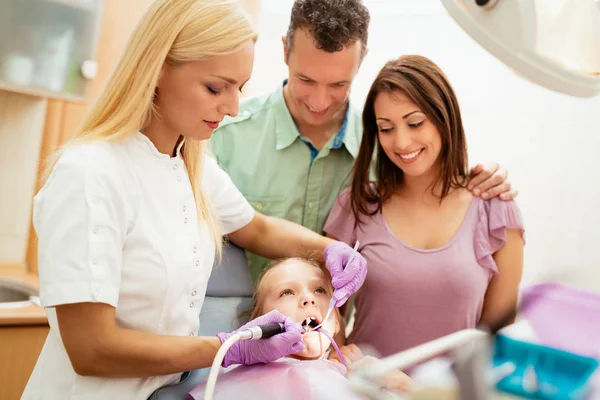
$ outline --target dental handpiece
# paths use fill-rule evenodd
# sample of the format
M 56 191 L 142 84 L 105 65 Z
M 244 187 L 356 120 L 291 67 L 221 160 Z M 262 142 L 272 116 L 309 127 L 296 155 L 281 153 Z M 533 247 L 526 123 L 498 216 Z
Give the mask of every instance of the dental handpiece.
M 285 326 L 281 323 L 272 323 L 270 324 L 258 325 L 237 332 L 229 337 L 220 347 L 213 361 L 212 367 L 206 382 L 206 387 L 203 399 L 208 400 L 212 399 L 219 371 L 226 354 L 233 345 L 240 340 L 251 340 L 267 338 L 285 332 Z
M 264 339 L 269 338 L 278 334 L 285 332 L 284 324 L 280 323 L 272 323 L 270 324 L 258 325 L 244 330 L 237 333 L 240 335 L 241 340 L 249 340 Z

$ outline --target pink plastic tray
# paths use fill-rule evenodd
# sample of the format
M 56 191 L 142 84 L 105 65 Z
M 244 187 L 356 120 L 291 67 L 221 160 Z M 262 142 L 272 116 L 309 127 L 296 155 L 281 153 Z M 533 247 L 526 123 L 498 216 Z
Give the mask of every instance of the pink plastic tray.
M 578 354 L 600 358 L 600 294 L 572 288 L 556 283 L 544 283 L 531 286 L 522 291 L 522 313 L 535 333 L 541 344 Z

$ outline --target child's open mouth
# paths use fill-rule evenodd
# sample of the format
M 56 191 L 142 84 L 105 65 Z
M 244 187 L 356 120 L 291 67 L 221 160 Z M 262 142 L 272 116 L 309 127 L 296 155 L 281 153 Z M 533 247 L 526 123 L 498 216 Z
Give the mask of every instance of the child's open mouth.
M 304 333 L 306 333 L 311 332 L 314 328 L 318 326 L 319 322 L 317 321 L 316 317 L 307 317 L 301 324 L 304 329 Z

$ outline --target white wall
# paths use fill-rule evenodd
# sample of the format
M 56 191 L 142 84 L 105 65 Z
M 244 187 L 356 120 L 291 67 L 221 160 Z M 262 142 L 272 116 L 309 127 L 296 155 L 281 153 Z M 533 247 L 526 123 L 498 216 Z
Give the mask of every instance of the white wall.
M 38 163 L 44 125 L 47 103 L 45 99 L 0 90 L 0 265 L 5 264 L 22 265 L 25 261 L 28 243 L 32 201 L 34 194 L 38 169 Z
M 551 92 L 523 80 L 490 55 L 460 29 L 437 0 L 365 0 L 372 16 L 369 44 L 370 51 L 354 84 L 352 100 L 361 106 L 370 84 L 381 67 L 387 60 L 403 54 L 415 53 L 427 56 L 440 65 L 453 84 L 461 103 L 467 134 L 471 164 L 482 161 L 496 161 L 508 168 L 511 181 L 520 193 L 517 200 L 525 217 L 527 236 L 524 282 L 553 279 L 600 291 L 600 269 L 597 261 L 600 257 L 600 189 L 600 158 L 596 152 L 600 142 L 600 97 L 593 99 L 578 99 Z M 272 90 L 287 76 L 282 53 L 281 37 L 287 28 L 292 0 L 261 0 L 260 29 L 254 74 L 248 88 L 250 95 Z

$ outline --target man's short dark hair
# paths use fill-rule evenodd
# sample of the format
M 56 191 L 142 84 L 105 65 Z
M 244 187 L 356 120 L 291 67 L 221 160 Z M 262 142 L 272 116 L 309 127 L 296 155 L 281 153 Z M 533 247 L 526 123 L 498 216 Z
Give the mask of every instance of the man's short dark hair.
M 296 0 L 293 5 L 290 22 L 286 37 L 287 50 L 288 56 L 292 48 L 293 38 L 296 31 L 301 28 L 306 29 L 312 37 L 317 48 L 331 53 L 340 51 L 345 47 L 351 45 L 360 40 L 363 48 L 362 54 L 366 54 L 370 16 L 368 10 L 361 0 Z

